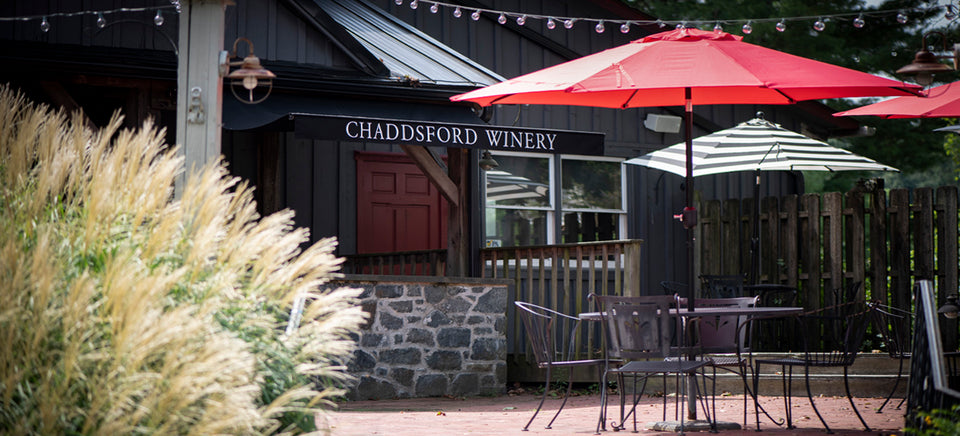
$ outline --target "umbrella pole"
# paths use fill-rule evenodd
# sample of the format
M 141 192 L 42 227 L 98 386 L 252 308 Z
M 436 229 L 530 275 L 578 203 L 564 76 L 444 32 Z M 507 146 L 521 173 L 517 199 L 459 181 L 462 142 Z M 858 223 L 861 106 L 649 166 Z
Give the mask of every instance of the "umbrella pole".
M 750 253 L 751 257 L 750 264 L 750 284 L 757 284 L 759 281 L 759 225 L 760 179 L 760 170 L 759 168 L 755 170 L 754 200 L 752 214 L 752 233 L 750 243 Z
M 685 207 L 682 215 L 684 226 L 687 230 L 687 253 L 688 275 L 688 309 L 693 312 L 695 308 L 696 289 L 695 253 L 695 229 L 697 220 L 696 211 L 694 207 L 694 191 L 692 138 L 693 126 L 692 90 L 688 86 L 685 90 L 685 157 L 686 163 L 685 190 Z
M 694 192 L 692 138 L 693 123 L 692 96 L 691 87 L 686 87 L 685 92 L 685 141 L 686 171 L 685 184 L 686 204 L 682 216 L 682 222 L 687 231 L 687 256 L 689 285 L 688 290 L 688 310 L 692 312 L 695 310 L 696 274 L 694 263 L 695 239 L 695 228 L 697 220 L 696 211 L 694 207 Z M 695 382 L 695 377 L 690 377 L 688 384 L 687 418 L 691 420 L 697 420 L 696 398 L 697 394 L 697 386 Z

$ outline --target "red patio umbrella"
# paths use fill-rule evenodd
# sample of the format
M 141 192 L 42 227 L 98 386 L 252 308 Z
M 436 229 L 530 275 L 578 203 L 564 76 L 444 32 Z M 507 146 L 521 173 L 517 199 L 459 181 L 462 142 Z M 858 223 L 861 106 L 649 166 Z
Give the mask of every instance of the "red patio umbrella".
M 857 116 L 864 115 L 877 116 L 883 118 L 929 118 L 960 117 L 960 82 L 953 82 L 924 91 L 925 97 L 910 96 L 904 97 L 899 97 L 841 112 L 835 113 L 834 116 Z
M 692 144 L 692 106 L 716 104 L 789 104 L 803 100 L 871 96 L 898 96 L 919 94 L 921 87 L 789 54 L 743 42 L 742 37 L 723 32 L 712 32 L 691 28 L 682 28 L 648 36 L 632 42 L 470 92 L 452 97 L 452 101 L 470 101 L 486 106 L 493 104 L 536 104 L 569 105 L 618 108 L 669 106 L 686 106 L 686 206 L 684 210 L 684 225 L 688 230 L 688 254 L 690 289 L 689 308 L 694 308 L 693 232 L 696 222 L 696 213 L 693 207 Z

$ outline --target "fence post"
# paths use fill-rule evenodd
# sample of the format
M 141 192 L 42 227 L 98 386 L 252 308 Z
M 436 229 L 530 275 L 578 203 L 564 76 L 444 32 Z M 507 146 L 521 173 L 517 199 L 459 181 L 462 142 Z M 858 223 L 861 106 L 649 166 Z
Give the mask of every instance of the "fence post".
M 809 310 L 820 308 L 821 284 L 821 247 L 820 238 L 821 234 L 820 219 L 820 196 L 815 194 L 804 194 L 800 201 L 800 242 L 801 257 L 803 270 L 807 273 L 801 291 L 801 299 L 803 306 Z
M 890 294 L 890 305 L 896 307 L 907 307 L 911 299 L 910 238 L 910 217 L 909 192 L 905 189 L 892 189 L 890 193 L 890 206 L 888 211 L 890 218 L 890 269 L 889 273 L 891 277 Z
M 865 270 L 865 231 L 864 224 L 865 214 L 863 193 L 856 188 L 846 194 L 846 206 L 844 214 L 844 222 L 846 245 L 846 256 L 849 273 L 848 281 L 862 283 L 858 292 L 858 298 L 865 300 L 866 295 Z
M 882 186 L 883 179 L 878 179 L 877 185 L 870 198 L 870 240 L 871 248 L 870 252 L 871 298 L 878 300 L 883 304 L 889 304 L 888 291 L 888 251 L 882 248 L 887 247 L 887 203 L 886 192 Z
M 945 186 L 938 188 L 936 195 L 936 230 L 938 246 L 937 257 L 939 296 L 938 307 L 945 303 L 945 299 L 948 294 L 955 293 L 959 286 L 958 279 L 958 229 L 958 188 L 954 186 Z M 958 327 L 956 319 L 941 319 L 941 326 L 944 333 L 943 342 L 945 349 L 954 350 L 958 349 Z
M 624 244 L 624 283 L 623 296 L 640 296 L 640 287 L 641 279 L 640 275 L 641 259 L 641 241 L 634 241 Z

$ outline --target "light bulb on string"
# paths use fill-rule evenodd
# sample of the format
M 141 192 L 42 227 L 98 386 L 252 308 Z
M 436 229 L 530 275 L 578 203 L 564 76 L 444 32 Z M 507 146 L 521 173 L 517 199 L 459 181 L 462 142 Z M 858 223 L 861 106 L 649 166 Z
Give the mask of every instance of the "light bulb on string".
M 747 34 L 751 34 L 753 30 L 751 23 L 751 21 L 748 21 L 747 23 L 742 26 L 742 33 Z
M 630 27 L 629 22 L 624 22 L 620 27 L 620 32 L 625 34 L 630 32 Z
M 900 11 L 897 15 L 896 18 L 897 22 L 901 24 L 906 24 L 909 20 L 908 16 L 904 11 Z
M 98 11 L 97 16 L 96 23 L 97 27 L 103 29 L 106 25 L 106 21 L 102 13 Z
M 459 6 L 455 8 L 453 12 L 453 16 L 456 18 L 460 18 L 462 16 L 462 12 L 460 7 Z
M 723 28 L 720 22 L 718 21 L 713 28 L 713 30 L 715 33 L 719 33 L 723 32 Z
M 432 13 L 436 14 L 439 10 L 439 6 L 437 3 L 433 3 L 430 8 L 431 13 Z
M 471 18 L 474 22 L 475 21 L 479 20 L 480 16 L 480 10 L 476 10 L 471 14 Z
M 685 23 L 678 23 L 675 27 L 675 29 L 680 30 L 681 30 L 685 28 Z
M 526 22 L 526 15 L 519 16 L 516 20 L 517 25 L 522 26 L 524 26 Z
M 505 14 L 501 12 L 499 16 L 497 21 L 501 24 L 505 24 L 507 20 Z
M 780 32 L 784 32 L 786 29 L 786 24 L 784 20 L 782 18 L 776 25 L 776 30 Z
M 595 28 L 596 33 L 604 33 L 605 29 L 604 23 L 602 19 L 601 21 L 599 21 Z
M 863 28 L 865 24 L 865 19 L 864 21 L 863 16 L 862 14 L 855 19 L 854 18 L 853 25 L 854 27 L 860 29 L 858 28 Z
M 567 29 L 572 29 L 574 23 L 573 19 L 569 19 L 569 18 L 564 21 L 564 27 Z
M 658 19 L 656 22 L 658 26 L 658 27 L 663 28 L 666 26 L 666 22 L 665 24 L 662 20 Z
M 44 16 L 40 24 L 40 30 L 44 33 L 50 32 L 49 31 L 51 26 L 46 16 Z
M 822 32 L 825 28 L 825 23 L 821 17 L 814 23 L 813 28 L 818 32 Z
M 555 21 L 552 17 L 547 19 L 546 25 L 547 29 L 552 30 L 556 28 L 556 23 Z
M 855 54 L 855 55 L 852 56 L 852 60 L 856 63 L 860 63 L 861 59 L 860 56 Z
M 160 10 L 157 10 L 156 14 L 153 19 L 154 24 L 158 27 L 162 26 L 163 25 L 165 20 L 164 19 Z
M 395 0 L 395 4 L 398 5 L 398 6 L 403 4 L 403 0 Z
M 411 9 L 417 9 L 419 5 L 419 4 L 418 0 L 411 0 L 410 4 L 409 5 Z

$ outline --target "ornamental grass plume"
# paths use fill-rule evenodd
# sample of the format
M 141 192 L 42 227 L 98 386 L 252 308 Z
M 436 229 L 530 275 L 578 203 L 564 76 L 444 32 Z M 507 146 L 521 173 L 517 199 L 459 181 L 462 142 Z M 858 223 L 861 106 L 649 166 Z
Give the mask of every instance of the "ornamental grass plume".
M 325 239 L 302 251 L 300 245 L 309 239 L 305 229 L 293 229 L 291 211 L 257 217 L 250 187 L 229 175 L 218 162 L 188 176 L 181 198 L 172 201 L 174 179 L 183 169 L 183 159 L 162 141 L 164 134 L 149 122 L 138 130 L 119 130 L 122 119 L 118 114 L 99 132 L 86 128 L 82 117 L 28 102 L 20 93 L 0 86 L 0 342 L 0 434 L 294 434 L 315 431 L 315 415 L 327 409 L 348 378 L 343 366 L 353 353 L 353 335 L 365 319 L 354 289 L 319 290 L 338 270 L 334 239 Z M 298 327 L 286 330 L 294 302 L 306 302 Z

